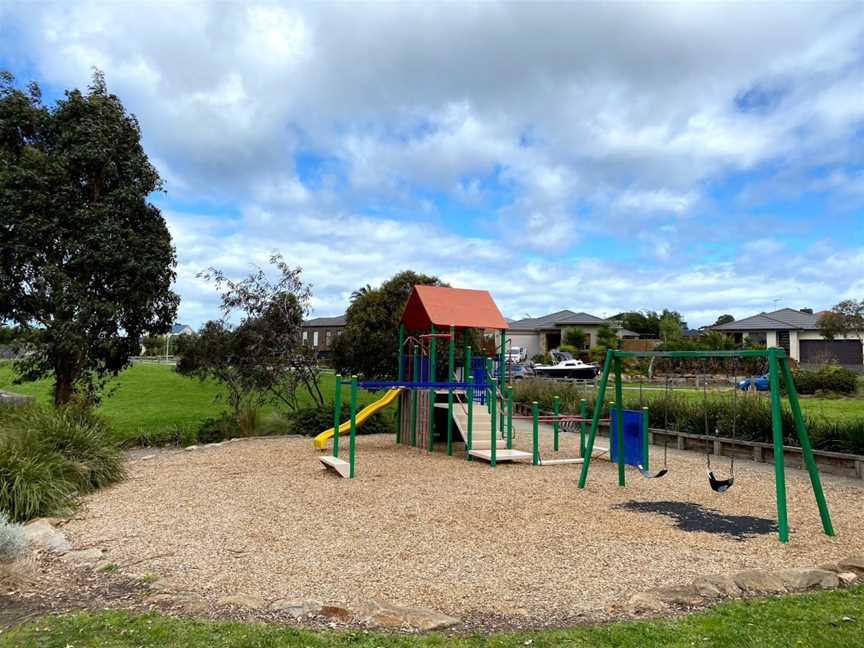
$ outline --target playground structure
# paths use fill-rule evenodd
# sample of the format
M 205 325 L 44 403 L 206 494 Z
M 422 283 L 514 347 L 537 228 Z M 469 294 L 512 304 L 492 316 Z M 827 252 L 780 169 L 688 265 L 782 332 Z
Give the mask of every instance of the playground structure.
M 682 360 L 717 358 L 763 358 L 767 361 L 769 372 L 774 472 L 778 535 L 781 543 L 787 543 L 789 535 L 785 479 L 780 381 L 782 376 L 794 422 L 795 431 L 799 442 L 819 512 L 824 533 L 832 537 L 834 532 L 817 467 L 802 414 L 794 381 L 784 349 L 776 346 L 765 349 L 726 351 L 633 352 L 608 349 L 597 388 L 596 402 L 604 402 L 610 372 L 614 373 L 615 402 L 612 406 L 616 417 L 615 427 L 610 433 L 614 438 L 619 448 L 624 447 L 623 424 L 623 409 L 622 360 L 629 358 L 666 358 Z M 595 408 L 587 441 L 586 458 L 582 465 L 578 485 L 581 490 L 585 487 L 591 460 L 592 450 L 600 421 L 600 408 Z M 708 458 L 707 468 L 709 483 L 713 491 L 723 493 L 733 485 L 734 475 L 725 480 L 718 479 L 710 467 L 710 453 L 706 453 Z M 624 452 L 620 452 L 617 459 L 618 485 L 622 487 L 626 484 Z
M 336 375 L 333 427 L 315 437 L 314 446 L 321 451 L 332 438 L 332 454 L 320 456 L 321 462 L 344 477 L 353 478 L 355 473 L 355 431 L 372 415 L 397 400 L 397 443 L 433 451 L 436 434 L 446 443 L 446 453 L 453 456 L 454 444 L 462 442 L 467 460 L 484 460 L 494 467 L 500 462 L 529 461 L 534 465 L 581 464 L 585 455 L 588 415 L 586 401 L 581 402 L 579 415 L 560 414 L 556 398 L 553 413 L 540 415 L 536 402 L 530 416 L 513 415 L 513 389 L 509 382 L 509 341 L 506 336 L 507 323 L 487 291 L 425 286 L 415 286 L 405 306 L 399 328 L 398 376 L 396 380 L 361 380 L 354 376 L 347 380 Z M 579 443 L 577 456 L 548 458 L 541 457 L 538 435 L 541 423 L 553 426 L 554 453 L 560 451 L 559 436 L 563 427 L 578 426 Z M 513 448 L 514 421 L 532 421 L 532 440 L 530 452 Z M 357 411 L 357 389 L 386 390 L 382 397 Z M 339 421 L 343 385 L 350 388 L 350 417 L 344 422 Z M 648 449 L 646 444 L 642 455 L 632 465 L 648 469 Z M 348 457 L 340 456 L 340 439 L 348 434 Z M 439 343 L 446 346 L 446 365 L 438 363 Z M 599 457 L 610 452 L 604 448 L 593 448 Z M 643 417 L 647 427 L 647 410 L 636 414 Z

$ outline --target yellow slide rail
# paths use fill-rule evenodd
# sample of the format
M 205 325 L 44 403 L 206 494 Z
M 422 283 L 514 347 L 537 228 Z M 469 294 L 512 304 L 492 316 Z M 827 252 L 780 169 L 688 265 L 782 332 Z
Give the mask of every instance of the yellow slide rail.
M 355 420 L 358 427 L 366 420 L 375 413 L 386 407 L 393 402 L 400 392 L 402 388 L 394 388 L 387 391 L 382 398 L 366 406 L 356 414 Z M 322 450 L 326 448 L 327 442 L 334 434 L 334 428 L 332 427 L 315 437 L 313 442 L 316 449 Z M 350 419 L 339 426 L 339 435 L 350 432 Z

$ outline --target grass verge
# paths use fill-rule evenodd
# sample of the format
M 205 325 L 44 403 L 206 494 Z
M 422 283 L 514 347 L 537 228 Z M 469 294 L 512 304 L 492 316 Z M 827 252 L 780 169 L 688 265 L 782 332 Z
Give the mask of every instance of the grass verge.
M 680 648 L 696 646 L 710 648 L 786 648 L 790 647 L 825 648 L 840 646 L 857 647 L 864 645 L 864 586 L 852 589 L 770 599 L 755 599 L 736 601 L 676 619 L 626 622 L 561 630 L 524 632 L 482 636 L 451 637 L 437 634 L 415 637 L 367 632 L 314 632 L 272 625 L 180 619 L 151 614 L 139 615 L 114 611 L 80 613 L 45 617 L 31 621 L 0 636 L 0 648 L 130 648 L 134 647 L 185 648 L 265 648 L 354 646 L 362 648 L 432 647 L 451 646 L 463 648 L 531 646 L 537 648 L 552 646 L 627 648 Z

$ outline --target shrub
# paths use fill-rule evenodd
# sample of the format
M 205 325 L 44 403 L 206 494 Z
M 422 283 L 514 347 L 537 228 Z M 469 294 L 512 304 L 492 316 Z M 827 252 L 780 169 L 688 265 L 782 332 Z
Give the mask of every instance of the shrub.
M 322 407 L 313 406 L 297 409 L 287 415 L 289 433 L 309 436 L 317 434 L 333 426 L 333 408 L 331 403 Z M 376 413 L 364 422 L 362 426 L 358 426 L 357 433 L 362 434 L 393 433 L 395 429 L 393 419 L 389 414 Z M 340 421 L 345 422 L 350 416 L 350 406 L 343 404 L 341 410 Z
M 532 356 L 531 361 L 536 364 L 552 364 L 553 361 L 551 355 L 538 353 Z
M 21 525 L 11 521 L 5 513 L 0 510 L 0 563 L 13 561 L 19 557 L 25 552 L 29 545 L 29 541 Z
M 22 526 L 11 521 L 6 514 L 0 511 L 0 563 L 13 561 L 22 555 L 28 547 L 29 542 L 23 530 Z
M 73 407 L 49 408 L 30 406 L 0 412 L 0 511 L 5 512 L 12 521 L 24 521 L 33 517 L 53 514 L 70 506 L 76 494 L 86 493 L 122 479 L 125 475 L 120 451 L 110 440 L 110 430 L 102 419 L 87 411 Z
M 176 425 L 166 429 L 141 431 L 138 435 L 128 438 L 121 443 L 121 448 L 146 447 L 187 446 L 197 443 L 197 430 L 190 426 L 180 426 Z
M 857 388 L 858 377 L 856 373 L 846 368 L 835 365 L 829 365 L 816 371 L 798 370 L 793 375 L 797 391 L 801 394 L 815 394 L 819 392 L 832 392 L 846 394 L 854 394 Z

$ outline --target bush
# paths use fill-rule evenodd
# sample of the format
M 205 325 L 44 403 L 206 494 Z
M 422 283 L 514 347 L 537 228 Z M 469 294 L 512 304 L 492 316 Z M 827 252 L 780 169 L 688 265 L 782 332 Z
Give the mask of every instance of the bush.
M 22 555 L 27 549 L 29 542 L 25 534 L 21 525 L 11 522 L 6 514 L 0 511 L 0 563 L 13 561 Z
M 111 433 L 104 421 L 90 412 L 73 407 L 55 409 L 33 406 L 0 411 L 0 512 L 5 512 L 12 521 L 25 521 L 33 517 L 48 515 L 70 507 L 76 494 L 89 492 L 122 479 L 125 475 L 120 450 L 110 441 Z
M 819 392 L 830 392 L 846 394 L 855 394 L 857 387 L 858 377 L 856 373 L 846 368 L 835 365 L 829 365 L 816 371 L 798 370 L 794 373 L 794 379 L 797 391 L 801 394 L 815 394 Z
M 553 362 L 551 355 L 538 353 L 538 354 L 533 355 L 531 359 L 532 363 L 539 364 L 552 364 Z
M 312 406 L 298 409 L 288 414 L 288 430 L 290 434 L 313 436 L 323 431 L 333 427 L 333 409 L 332 404 L 328 404 L 323 407 Z M 357 434 L 364 434 L 395 433 L 393 418 L 388 414 L 383 414 L 379 412 L 373 415 L 357 428 Z M 340 421 L 344 422 L 350 418 L 350 407 L 343 404 L 341 410 Z
M 143 447 L 159 447 L 174 446 L 183 447 L 197 443 L 197 430 L 190 426 L 180 426 L 176 425 L 166 429 L 141 431 L 138 435 L 125 439 L 121 445 L 122 448 Z

